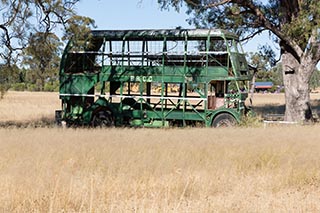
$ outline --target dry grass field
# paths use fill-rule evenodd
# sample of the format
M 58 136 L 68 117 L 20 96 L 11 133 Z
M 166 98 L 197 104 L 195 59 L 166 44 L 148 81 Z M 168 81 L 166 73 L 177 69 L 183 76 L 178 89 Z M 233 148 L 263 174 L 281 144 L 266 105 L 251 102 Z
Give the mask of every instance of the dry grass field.
M 285 102 L 284 95 L 285 94 L 282 93 L 278 94 L 254 94 L 253 100 L 253 104 L 254 110 L 258 115 L 269 114 L 284 114 L 285 108 Z M 318 93 L 312 93 L 310 94 L 311 98 L 311 103 L 312 108 L 315 112 L 319 114 L 320 112 L 320 93 L 316 92 Z M 247 106 L 249 103 L 248 101 Z
M 320 160 L 319 125 L 300 126 L 243 127 L 227 129 L 194 128 L 176 129 L 123 129 L 119 128 L 103 129 L 62 129 L 51 126 L 36 128 L 28 124 L 46 120 L 49 124 L 53 118 L 54 110 L 59 108 L 59 101 L 56 93 L 23 93 L 9 92 L 0 103 L 0 120 L 3 124 L 0 133 L 0 212 L 320 212 Z M 281 95 L 264 95 L 256 94 L 255 107 L 281 106 L 283 102 Z M 18 128 L 13 125 L 25 123 L 24 128 Z M 312 103 L 318 102 L 318 95 L 314 95 Z
M 54 110 L 61 108 L 61 104 L 59 98 L 58 93 L 34 92 L 17 92 L 9 91 L 0 102 L 0 122 L 2 126 L 6 123 L 13 124 L 23 124 L 42 121 L 54 119 Z

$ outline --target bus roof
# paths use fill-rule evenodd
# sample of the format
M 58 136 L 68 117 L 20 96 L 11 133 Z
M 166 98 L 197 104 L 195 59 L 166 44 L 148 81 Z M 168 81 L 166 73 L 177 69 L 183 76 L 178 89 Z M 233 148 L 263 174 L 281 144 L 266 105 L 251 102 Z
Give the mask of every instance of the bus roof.
M 228 31 L 220 29 L 147 29 L 143 30 L 93 30 L 92 33 L 93 37 L 102 37 L 108 39 L 108 38 L 113 39 L 121 39 L 125 38 L 132 39 L 139 39 L 139 40 L 144 38 L 155 39 L 155 40 L 165 38 L 163 37 L 169 38 L 184 39 L 186 35 L 189 38 L 202 38 L 207 39 L 208 36 L 213 37 L 224 37 L 229 38 L 238 39 L 237 35 Z

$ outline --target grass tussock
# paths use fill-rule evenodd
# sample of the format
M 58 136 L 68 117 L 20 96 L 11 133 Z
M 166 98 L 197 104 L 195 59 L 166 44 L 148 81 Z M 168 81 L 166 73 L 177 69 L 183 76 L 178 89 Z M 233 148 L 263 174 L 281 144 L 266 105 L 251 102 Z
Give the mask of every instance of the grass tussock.
M 251 112 L 253 113 L 250 113 L 246 116 L 243 117 L 240 122 L 239 126 L 242 127 L 261 127 L 263 126 L 262 121 L 263 120 L 260 115 L 255 114 L 257 113 Z
M 0 129 L 0 158 L 0 212 L 24 212 L 28 211 L 43 212 L 121 212 L 125 211 L 162 212 L 201 212 L 224 211 L 258 212 L 299 210 L 300 211 L 320 211 L 320 171 L 319 156 L 320 146 L 317 141 L 319 126 L 304 126 L 306 127 L 268 128 L 202 129 L 106 129 L 91 130 L 83 129 L 50 129 L 46 128 L 34 129 Z

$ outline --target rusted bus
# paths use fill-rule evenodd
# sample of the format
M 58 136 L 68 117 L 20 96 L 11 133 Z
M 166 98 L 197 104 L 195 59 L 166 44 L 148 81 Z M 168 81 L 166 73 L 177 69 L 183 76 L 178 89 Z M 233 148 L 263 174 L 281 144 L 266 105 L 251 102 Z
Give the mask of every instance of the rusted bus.
M 247 83 L 251 77 L 245 57 L 237 35 L 224 30 L 214 29 L 174 29 L 172 30 L 116 30 L 92 31 L 86 42 L 80 42 L 85 45 L 79 46 L 76 41 L 70 41 L 65 50 L 61 61 L 60 76 L 60 97 L 62 101 L 62 120 L 70 124 L 91 125 L 167 126 L 174 125 L 183 126 L 200 124 L 206 126 L 232 124 L 239 122 L 247 109 L 244 103 L 247 96 Z M 216 125 L 215 118 L 221 114 L 229 115 L 218 117 L 227 117 L 228 122 L 224 120 Z

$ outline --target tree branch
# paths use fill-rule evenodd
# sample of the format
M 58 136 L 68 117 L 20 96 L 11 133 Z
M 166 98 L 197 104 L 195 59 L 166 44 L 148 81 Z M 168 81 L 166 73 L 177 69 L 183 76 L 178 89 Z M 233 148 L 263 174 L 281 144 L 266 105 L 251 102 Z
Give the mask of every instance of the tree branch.
M 239 41 L 243 42 L 253 38 L 254 37 L 259 34 L 266 30 L 267 29 L 258 29 L 257 31 L 250 35 L 245 37 Z
M 223 1 L 214 2 L 216 3 L 211 3 L 206 6 L 205 5 L 205 9 L 211 8 L 219 6 L 232 2 L 234 0 L 221 0 Z
M 235 3 L 236 3 L 243 7 L 248 8 L 254 12 L 254 14 L 258 19 L 262 26 L 264 26 L 266 29 L 271 31 L 272 32 L 282 40 L 286 42 L 287 44 L 291 46 L 291 47 L 296 53 L 298 57 L 301 57 L 303 55 L 303 51 L 302 50 L 297 43 L 288 37 L 286 36 L 279 30 L 270 22 L 267 19 L 264 15 L 264 14 L 260 9 L 258 6 L 254 5 L 252 1 L 242 0 L 232 0 L 234 4 Z
M 191 5 L 195 7 L 199 6 L 199 4 L 198 4 L 192 0 L 185 0 L 186 3 Z

